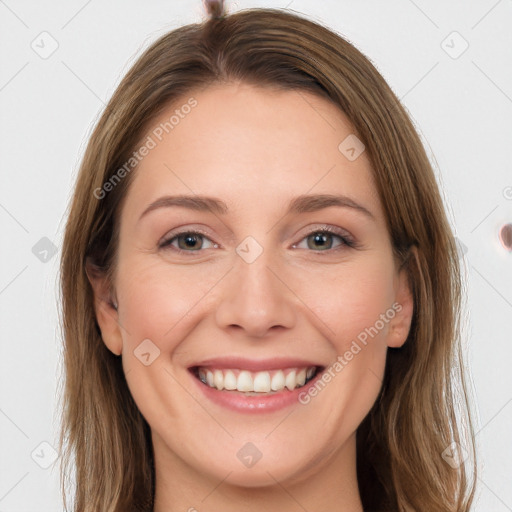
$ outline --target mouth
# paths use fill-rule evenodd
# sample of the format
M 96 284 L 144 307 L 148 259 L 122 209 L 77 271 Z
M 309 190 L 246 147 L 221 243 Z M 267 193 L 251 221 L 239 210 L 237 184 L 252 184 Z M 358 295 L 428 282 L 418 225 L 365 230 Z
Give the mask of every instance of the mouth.
M 264 396 L 290 392 L 304 387 L 320 373 L 324 367 L 315 365 L 299 366 L 275 369 L 266 369 L 255 371 L 237 368 L 217 368 L 213 366 L 195 366 L 188 368 L 193 376 L 203 384 L 218 391 L 235 393 L 247 396 Z

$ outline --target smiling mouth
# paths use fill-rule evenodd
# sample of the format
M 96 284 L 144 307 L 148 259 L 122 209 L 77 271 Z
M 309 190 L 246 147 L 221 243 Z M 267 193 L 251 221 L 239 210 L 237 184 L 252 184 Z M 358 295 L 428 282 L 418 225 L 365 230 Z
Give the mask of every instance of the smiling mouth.
M 193 375 L 204 384 L 219 391 L 225 391 L 240 392 L 250 396 L 267 395 L 274 394 L 285 391 L 291 391 L 304 386 L 315 377 L 324 368 L 317 366 L 299 367 L 255 372 L 233 368 L 234 369 L 219 369 L 202 367 L 196 366 L 189 369 Z

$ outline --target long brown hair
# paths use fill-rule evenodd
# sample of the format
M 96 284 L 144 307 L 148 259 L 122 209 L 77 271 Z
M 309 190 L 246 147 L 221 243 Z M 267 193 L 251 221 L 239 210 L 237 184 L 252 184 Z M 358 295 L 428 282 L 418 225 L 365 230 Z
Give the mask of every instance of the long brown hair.
M 151 510 L 154 492 L 154 474 L 150 429 L 131 397 L 119 359 L 105 347 L 95 317 L 92 290 L 85 272 L 86 261 L 111 278 L 115 265 L 120 210 L 136 168 L 99 197 L 102 188 L 129 159 L 149 123 L 168 105 L 212 84 L 240 81 L 262 87 L 312 92 L 328 99 L 350 118 L 354 131 L 366 146 L 395 254 L 407 269 L 414 297 L 414 311 L 409 337 L 401 349 L 389 349 L 381 394 L 357 431 L 357 472 L 364 510 L 386 510 L 444 512 L 469 510 L 473 498 L 476 472 L 471 417 L 460 356 L 461 278 L 457 251 L 430 162 L 409 117 L 400 102 L 371 62 L 347 40 L 325 27 L 290 12 L 271 9 L 249 9 L 229 15 L 213 11 L 209 20 L 175 29 L 152 44 L 124 77 L 94 129 L 84 156 L 74 190 L 65 233 L 61 265 L 62 323 L 64 340 L 65 381 L 61 443 L 63 493 L 70 486 L 76 512 Z M 472 457 L 455 469 L 442 458 L 451 443 L 464 448 Z

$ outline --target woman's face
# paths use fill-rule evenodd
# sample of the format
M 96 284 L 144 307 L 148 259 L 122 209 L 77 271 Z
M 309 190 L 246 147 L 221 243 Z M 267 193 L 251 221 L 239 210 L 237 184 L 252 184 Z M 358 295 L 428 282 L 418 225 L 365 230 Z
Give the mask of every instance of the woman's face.
M 401 347 L 409 330 L 413 305 L 405 276 L 396 270 L 383 212 L 372 178 L 369 159 L 344 115 L 329 102 L 306 92 L 278 92 L 242 84 L 216 85 L 187 97 L 163 112 L 142 139 L 148 148 L 138 165 L 121 212 L 118 258 L 114 284 L 117 312 L 105 303 L 97 310 L 104 341 L 112 352 L 120 354 L 130 391 L 151 428 L 157 462 L 208 476 L 217 483 L 225 478 L 238 485 L 255 486 L 298 480 L 323 467 L 353 461 L 355 432 L 379 394 L 388 346 Z

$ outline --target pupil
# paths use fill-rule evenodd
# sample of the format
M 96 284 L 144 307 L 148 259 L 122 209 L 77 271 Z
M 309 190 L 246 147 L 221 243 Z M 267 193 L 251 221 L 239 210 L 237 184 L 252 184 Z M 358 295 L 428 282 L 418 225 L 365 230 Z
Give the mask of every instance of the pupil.
M 198 242 L 198 238 L 197 235 L 188 235 L 184 237 L 184 243 L 187 248 L 195 248 Z
M 330 244 L 328 242 L 328 238 L 331 236 L 328 234 L 317 233 L 313 235 L 313 246 L 315 247 L 309 247 L 312 248 L 317 248 L 318 246 L 321 248 L 330 248 Z

